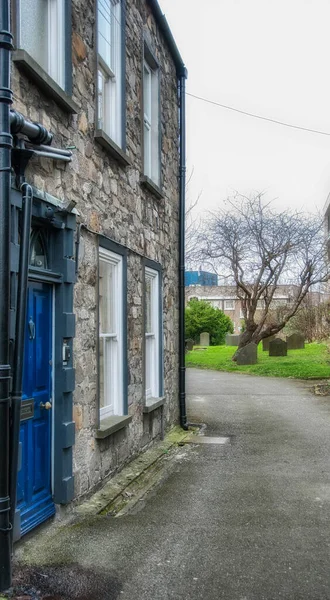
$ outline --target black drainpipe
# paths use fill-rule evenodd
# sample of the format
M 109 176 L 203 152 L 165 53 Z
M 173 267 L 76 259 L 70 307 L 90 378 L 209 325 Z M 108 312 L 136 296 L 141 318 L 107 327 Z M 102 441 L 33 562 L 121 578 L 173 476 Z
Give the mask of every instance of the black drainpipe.
M 20 418 L 21 413 L 24 349 L 26 314 L 28 275 L 31 222 L 33 195 L 32 187 L 28 184 L 24 182 L 21 186 L 22 196 L 22 205 L 21 226 L 20 247 L 19 268 L 17 292 L 16 315 L 15 346 L 14 350 L 11 404 L 10 458 L 10 498 L 11 502 L 10 521 L 14 525 L 14 519 L 16 506 L 19 446 Z M 11 543 L 13 540 L 13 532 L 12 530 Z
M 12 36 L 10 32 L 10 15 L 9 0 L 1 0 L 0 5 L 0 592 L 5 590 L 11 586 L 11 550 L 10 537 L 11 525 L 9 516 L 10 510 L 9 485 L 9 429 L 10 407 L 10 376 L 9 353 L 9 299 L 10 277 L 10 198 L 12 137 L 10 133 L 10 106 L 12 102 L 12 92 L 10 88 L 10 55 L 12 48 Z
M 185 106 L 185 84 L 187 76 L 187 70 L 184 68 L 179 76 L 180 106 L 179 104 L 180 147 L 179 196 L 180 200 L 179 231 L 179 393 L 180 421 L 181 427 L 186 430 L 188 429 L 187 417 L 186 413 L 185 368 L 185 202 L 186 180 L 186 134 L 185 119 L 186 115 Z

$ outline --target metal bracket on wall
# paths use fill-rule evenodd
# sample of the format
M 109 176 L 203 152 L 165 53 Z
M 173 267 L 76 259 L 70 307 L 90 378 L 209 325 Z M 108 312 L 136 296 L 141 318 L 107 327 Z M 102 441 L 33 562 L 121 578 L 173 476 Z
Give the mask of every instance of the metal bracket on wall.
M 16 177 L 16 184 L 19 189 L 22 183 L 23 183 L 25 179 L 24 174 L 25 174 L 25 170 L 29 161 L 35 154 L 33 150 L 27 149 L 24 147 L 17 147 L 12 150 L 12 166 L 14 169 Z

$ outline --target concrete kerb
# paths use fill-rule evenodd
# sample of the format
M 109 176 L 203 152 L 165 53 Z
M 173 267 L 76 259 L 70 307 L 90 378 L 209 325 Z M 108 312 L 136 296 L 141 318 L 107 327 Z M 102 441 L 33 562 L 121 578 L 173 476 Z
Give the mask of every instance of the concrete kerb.
M 163 441 L 141 454 L 110 480 L 104 484 L 102 488 L 88 499 L 74 508 L 73 515 L 76 519 L 95 516 L 105 512 L 120 497 L 125 493 L 125 490 L 140 478 L 159 461 L 178 445 L 186 442 L 195 434 L 194 430 L 185 431 L 179 427 L 175 427 L 168 433 Z

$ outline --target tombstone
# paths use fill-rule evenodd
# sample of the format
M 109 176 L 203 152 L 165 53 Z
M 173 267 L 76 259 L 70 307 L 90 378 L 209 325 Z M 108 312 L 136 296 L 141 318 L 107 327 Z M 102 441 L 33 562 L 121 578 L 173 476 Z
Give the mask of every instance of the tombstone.
M 304 337 L 302 334 L 298 333 L 293 333 L 293 334 L 289 336 L 286 338 L 288 350 L 299 349 L 304 349 L 305 347 L 305 342 Z
M 200 345 L 203 346 L 209 346 L 210 344 L 210 336 L 208 332 L 204 332 L 200 334 Z
M 269 356 L 287 356 L 287 342 L 279 338 L 276 338 L 270 342 L 269 345 Z
M 225 339 L 226 341 L 226 345 L 229 346 L 238 346 L 241 338 L 241 335 L 237 334 L 227 334 Z
M 262 342 L 262 350 L 265 351 L 269 351 L 269 343 L 275 339 L 275 337 L 276 336 L 272 335 L 268 337 L 263 339 Z
M 236 356 L 236 361 L 237 365 L 252 365 L 257 363 L 257 344 L 256 344 L 252 342 L 237 351 Z
M 190 339 L 186 339 L 185 342 L 185 347 L 186 351 L 192 351 L 193 349 L 194 344 L 194 340 Z

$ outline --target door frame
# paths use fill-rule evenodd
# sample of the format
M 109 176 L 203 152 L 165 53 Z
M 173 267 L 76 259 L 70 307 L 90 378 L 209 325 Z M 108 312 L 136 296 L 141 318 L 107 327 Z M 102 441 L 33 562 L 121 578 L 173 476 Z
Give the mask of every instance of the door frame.
M 32 228 L 38 227 L 44 235 L 50 259 L 47 269 L 29 266 L 29 280 L 52 284 L 53 288 L 53 334 L 52 397 L 53 401 L 52 422 L 52 493 L 55 504 L 67 504 L 74 498 L 73 452 L 75 426 L 72 415 L 73 407 L 73 393 L 75 386 L 75 371 L 73 367 L 73 339 L 75 335 L 75 316 L 73 310 L 73 290 L 76 279 L 75 244 L 76 214 L 63 209 L 63 202 L 33 187 Z M 17 278 L 19 267 L 19 225 L 22 206 L 22 193 L 16 188 L 11 189 L 11 293 L 10 306 L 10 338 L 13 346 L 15 339 L 15 329 Z M 14 528 L 14 540 L 20 539 L 20 519 L 15 519 Z M 63 343 L 70 348 L 69 361 L 63 362 Z

